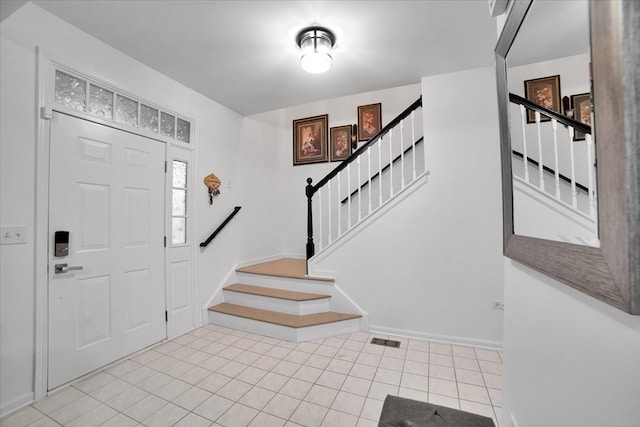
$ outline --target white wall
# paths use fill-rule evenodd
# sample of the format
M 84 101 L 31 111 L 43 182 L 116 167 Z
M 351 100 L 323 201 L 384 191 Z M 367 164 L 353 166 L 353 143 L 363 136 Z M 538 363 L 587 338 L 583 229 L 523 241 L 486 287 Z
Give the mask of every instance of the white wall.
M 357 106 L 381 102 L 382 126 L 386 125 L 420 97 L 420 85 L 416 84 L 384 90 L 359 94 L 307 104 L 255 115 L 249 118 L 257 122 L 272 125 L 277 129 L 277 139 L 274 144 L 277 151 L 276 168 L 280 177 L 278 186 L 259 183 L 265 191 L 277 192 L 279 196 L 278 215 L 282 254 L 304 257 L 306 241 L 307 200 L 305 194 L 306 179 L 310 176 L 315 184 L 339 163 L 324 163 L 293 166 L 292 120 L 324 114 L 328 114 L 328 127 L 332 127 L 357 123 Z
M 374 330 L 496 347 L 502 346 L 502 312 L 491 308 L 492 300 L 503 300 L 503 265 L 501 231 L 501 201 L 498 128 L 494 70 L 489 67 L 422 78 L 426 162 L 429 173 L 427 183 L 349 241 L 319 260 L 314 267 L 336 272 L 336 283 L 368 313 L 370 329 Z M 472 109 L 469 103 L 473 98 L 486 101 L 482 108 Z
M 238 175 L 244 171 L 238 158 L 242 144 L 242 117 L 225 107 L 164 76 L 69 25 L 32 4 L 28 3 L 0 24 L 1 103 L 0 120 L 1 194 L 0 225 L 22 225 L 28 228 L 26 245 L 1 245 L 0 304 L 0 414 L 32 400 L 34 388 L 34 297 L 35 293 L 34 272 L 47 267 L 34 264 L 34 209 L 36 197 L 35 181 L 36 119 L 35 99 L 36 63 L 35 47 L 40 46 L 51 56 L 68 65 L 92 72 L 133 94 L 192 118 L 195 124 L 195 178 L 193 195 L 196 199 L 196 222 L 193 236 L 196 245 L 212 231 L 247 195 L 234 186 L 227 188 L 229 182 L 238 182 Z M 201 283 L 196 296 L 198 305 L 203 305 L 241 256 L 243 218 L 241 213 L 205 251 L 194 250 L 197 282 Z M 207 192 L 201 180 L 212 171 L 223 181 L 222 194 L 209 207 Z
M 597 224 L 587 216 L 579 214 L 569 206 L 560 203 L 554 198 L 549 197 L 547 193 L 542 192 L 539 188 L 530 186 L 519 180 L 513 179 L 513 200 L 514 234 L 526 236 L 532 236 L 540 238 L 596 247 L 600 247 L 597 231 Z M 570 187 L 563 183 L 564 187 Z
M 554 280 L 509 260 L 505 260 L 505 315 L 502 426 L 512 427 L 509 418 L 512 413 L 518 427 L 599 427 L 603 426 L 630 427 L 639 425 L 640 413 L 640 316 L 632 316 L 594 299 Z
M 505 258 L 504 267 L 505 287 L 503 389 L 501 427 L 515 427 L 510 417 L 517 423 L 517 427 L 595 427 L 608 426 L 625 427 L 638 426 L 640 418 L 640 316 L 631 316 L 518 263 Z M 537 73 L 535 69 L 530 75 L 519 77 L 512 89 L 524 92 L 522 80 L 560 73 L 563 95 L 569 95 L 588 91 L 588 81 L 581 77 L 582 83 L 570 88 L 564 86 L 569 80 L 569 70 Z M 503 26 L 498 22 L 499 32 Z
M 33 54 L 16 45 L 3 37 L 0 41 L 0 63 L 2 67 L 0 74 L 0 164 L 0 225 L 5 226 L 19 225 L 28 227 L 26 244 L 0 246 L 0 415 L 9 408 L 16 407 L 33 399 L 34 334 L 34 238 L 33 234 L 34 216 L 35 133 L 33 116 L 35 93 L 35 71 Z

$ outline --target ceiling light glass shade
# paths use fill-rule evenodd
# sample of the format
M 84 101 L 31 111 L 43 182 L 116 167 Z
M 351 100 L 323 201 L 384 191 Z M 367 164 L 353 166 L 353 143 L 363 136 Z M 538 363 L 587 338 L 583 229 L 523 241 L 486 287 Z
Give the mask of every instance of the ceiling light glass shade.
M 302 52 L 300 62 L 303 69 L 308 72 L 316 74 L 328 71 L 332 65 L 332 57 L 330 53 L 335 41 L 334 35 L 327 29 L 320 27 L 311 27 L 303 30 L 298 34 L 297 43 Z

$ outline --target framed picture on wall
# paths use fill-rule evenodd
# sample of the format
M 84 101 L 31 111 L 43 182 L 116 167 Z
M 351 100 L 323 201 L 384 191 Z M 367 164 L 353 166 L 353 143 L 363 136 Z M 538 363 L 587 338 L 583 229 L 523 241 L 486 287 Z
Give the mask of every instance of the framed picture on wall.
M 575 120 L 585 124 L 591 126 L 591 110 L 592 106 L 591 97 L 591 93 L 585 93 L 581 94 L 571 95 L 571 102 Z M 585 134 L 581 132 L 575 131 L 573 141 L 580 141 L 585 140 Z
M 381 103 L 359 106 L 358 107 L 358 141 L 368 141 L 382 129 L 381 120 Z
M 348 158 L 351 153 L 351 146 L 352 126 L 349 125 L 334 127 L 330 128 L 330 144 L 329 142 L 330 158 L 330 162 L 342 161 Z
M 313 163 L 328 162 L 328 157 L 327 146 L 328 144 L 328 114 L 306 118 L 293 120 L 293 166 Z
M 525 98 L 534 103 L 540 106 L 556 112 L 561 113 L 561 102 L 560 79 L 559 75 L 529 80 L 524 81 L 525 89 Z M 535 123 L 535 112 L 527 109 L 527 123 Z M 549 121 L 550 118 L 541 113 L 540 122 Z

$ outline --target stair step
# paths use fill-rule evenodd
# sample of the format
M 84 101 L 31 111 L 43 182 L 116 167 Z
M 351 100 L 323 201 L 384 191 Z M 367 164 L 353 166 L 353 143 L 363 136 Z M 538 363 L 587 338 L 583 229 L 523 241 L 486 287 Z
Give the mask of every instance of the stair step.
M 227 303 L 221 303 L 211 307 L 207 310 L 230 315 L 283 326 L 291 328 L 301 328 L 320 325 L 354 319 L 360 318 L 363 316 L 353 314 L 334 312 L 331 311 L 304 315 L 296 315 L 283 313 L 267 310 Z
M 231 291 L 235 292 L 268 297 L 294 301 L 309 301 L 328 298 L 332 296 L 325 294 L 318 294 L 293 291 L 242 284 L 234 284 L 224 288 L 225 291 Z
M 282 258 L 237 269 L 237 272 L 263 275 L 281 277 L 312 280 L 321 281 L 332 282 L 335 280 L 331 278 L 308 276 L 306 273 L 306 260 L 302 259 Z

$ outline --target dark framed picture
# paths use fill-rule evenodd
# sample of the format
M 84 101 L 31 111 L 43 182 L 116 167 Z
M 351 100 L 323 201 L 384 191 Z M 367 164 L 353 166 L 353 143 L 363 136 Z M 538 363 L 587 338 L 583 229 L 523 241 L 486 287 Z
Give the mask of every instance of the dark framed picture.
M 330 127 L 330 140 L 329 144 L 330 160 L 331 162 L 338 161 L 342 161 L 348 158 L 351 153 L 351 147 L 352 125 L 344 125 L 346 126 Z
M 561 106 L 560 75 L 546 77 L 529 80 L 524 81 L 525 89 L 525 98 L 538 105 L 561 114 Z M 535 111 L 527 110 L 527 123 L 535 123 Z M 550 120 L 550 118 L 541 113 L 541 122 Z
M 571 102 L 573 110 L 574 116 L 574 120 L 585 124 L 591 126 L 591 111 L 592 107 L 591 98 L 591 93 L 585 93 L 581 94 L 571 95 Z M 577 131 L 574 134 L 574 141 L 580 141 L 585 140 L 585 134 L 581 132 Z
M 368 141 L 382 129 L 381 118 L 381 103 L 373 104 L 358 106 L 358 141 Z
M 299 119 L 293 121 L 293 166 L 297 165 L 324 162 L 328 162 L 328 154 L 327 150 L 328 142 L 328 115 L 326 114 L 307 118 Z

